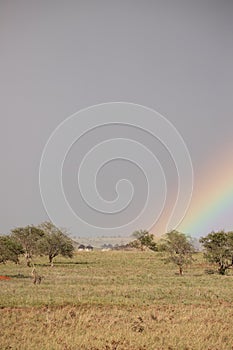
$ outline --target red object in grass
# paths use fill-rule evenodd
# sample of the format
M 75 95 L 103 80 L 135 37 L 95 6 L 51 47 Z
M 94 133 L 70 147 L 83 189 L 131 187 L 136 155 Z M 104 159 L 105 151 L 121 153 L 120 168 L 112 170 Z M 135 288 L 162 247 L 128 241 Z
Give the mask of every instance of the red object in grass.
M 10 280 L 11 278 L 7 276 L 1 276 L 0 274 L 0 280 Z

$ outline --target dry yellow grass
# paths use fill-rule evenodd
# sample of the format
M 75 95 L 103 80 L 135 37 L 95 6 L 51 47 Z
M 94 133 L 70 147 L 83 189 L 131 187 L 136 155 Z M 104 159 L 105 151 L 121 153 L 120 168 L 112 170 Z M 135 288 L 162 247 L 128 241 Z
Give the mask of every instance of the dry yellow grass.
M 31 269 L 22 264 L 18 266 L 10 264 L 0 266 L 0 275 L 9 275 L 12 279 L 8 281 L 0 281 L 0 345 L 1 349 L 89 350 L 228 350 L 233 349 L 232 321 L 233 317 L 233 276 L 206 275 L 204 271 L 207 266 L 200 255 L 192 267 L 188 269 L 183 277 L 176 276 L 176 267 L 163 264 L 161 253 L 139 252 L 83 252 L 78 254 L 71 260 L 58 258 L 54 268 L 50 268 L 43 259 L 37 261 L 37 270 L 43 277 L 41 285 L 33 285 L 30 276 Z

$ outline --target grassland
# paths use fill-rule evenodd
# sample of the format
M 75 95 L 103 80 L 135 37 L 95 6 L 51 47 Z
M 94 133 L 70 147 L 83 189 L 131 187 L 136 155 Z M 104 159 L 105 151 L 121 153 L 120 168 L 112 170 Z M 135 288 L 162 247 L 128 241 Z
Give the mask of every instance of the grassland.
M 139 252 L 78 252 L 72 260 L 58 257 L 52 269 L 44 258 L 36 260 L 36 270 L 43 276 L 41 285 L 33 285 L 31 275 L 31 268 L 25 266 L 24 261 L 19 265 L 9 263 L 0 267 L 0 275 L 8 275 L 12 280 L 0 281 L 0 350 L 14 349 L 23 350 L 31 349 L 52 350 L 193 350 L 233 350 L 233 334 L 232 330 L 233 314 L 233 276 L 220 276 L 216 274 L 205 274 L 204 270 L 209 268 L 200 255 L 192 266 L 186 270 L 184 277 L 177 276 L 176 266 L 164 264 L 161 253 Z

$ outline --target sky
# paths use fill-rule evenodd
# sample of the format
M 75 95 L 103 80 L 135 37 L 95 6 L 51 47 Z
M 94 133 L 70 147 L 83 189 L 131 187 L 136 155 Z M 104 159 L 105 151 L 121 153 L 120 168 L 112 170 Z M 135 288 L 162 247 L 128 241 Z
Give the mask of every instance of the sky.
M 233 230 L 233 141 L 232 137 L 233 123 L 232 109 L 233 91 L 233 20 L 233 2 L 229 0 L 207 0 L 83 1 L 14 1 L 1 0 L 0 5 L 0 68 L 1 124 L 0 133 L 1 171 L 0 194 L 0 233 L 5 234 L 15 227 L 39 223 L 49 219 L 41 197 L 39 182 L 39 169 L 43 150 L 50 136 L 58 126 L 74 113 L 94 105 L 119 101 L 132 103 L 150 108 L 161 114 L 178 130 L 186 145 L 192 161 L 194 179 L 192 200 L 184 219 L 177 228 L 197 237 L 219 229 Z M 97 179 L 98 192 L 107 200 L 113 200 L 116 195 L 116 184 L 119 179 L 127 178 L 134 184 L 135 196 L 127 209 L 115 215 L 100 215 L 84 204 L 77 186 L 78 167 L 90 149 L 106 139 L 129 138 L 143 144 L 155 153 L 164 171 L 167 183 L 167 197 L 164 211 L 159 222 L 150 228 L 153 233 L 162 234 L 177 191 L 177 175 L 171 159 L 161 143 L 142 130 L 121 125 L 108 125 L 91 131 L 72 145 L 63 166 L 63 184 L 67 199 L 74 211 L 92 225 L 105 228 L 122 225 L 137 216 L 146 200 L 146 181 L 140 168 L 124 159 L 118 159 L 103 167 Z M 69 223 L 68 218 L 61 214 L 59 224 L 68 228 L 74 236 L 88 235 L 88 231 L 80 232 L 79 227 Z M 138 228 L 146 228 L 147 217 L 144 222 L 138 223 Z M 157 200 L 155 195 L 154 204 L 155 212 L 159 212 Z

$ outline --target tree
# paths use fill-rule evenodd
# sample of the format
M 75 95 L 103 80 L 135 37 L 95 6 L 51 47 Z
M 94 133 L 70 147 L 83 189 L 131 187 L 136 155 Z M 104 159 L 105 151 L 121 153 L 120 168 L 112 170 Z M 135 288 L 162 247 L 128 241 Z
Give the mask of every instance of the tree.
M 219 274 L 224 275 L 229 268 L 233 267 L 233 232 L 226 232 L 224 230 L 216 232 L 213 231 L 205 237 L 200 237 L 200 242 L 204 248 L 204 256 L 209 262 L 218 264 L 218 270 Z
M 38 242 L 43 238 L 44 234 L 43 230 L 35 226 L 31 225 L 32 226 L 20 227 L 16 228 L 12 230 L 11 231 L 11 237 L 23 247 L 24 251 L 25 259 L 26 257 L 27 266 L 31 266 L 31 261 L 34 255 L 40 254 Z
M 65 229 L 60 229 L 56 227 L 53 223 L 49 222 L 45 222 L 41 224 L 40 223 L 39 228 L 44 231 L 44 236 L 40 243 L 39 247 L 41 254 L 46 255 L 48 256 L 51 266 L 53 266 L 53 259 L 59 254 L 65 257 L 72 257 L 74 252 L 74 248 L 73 241 L 68 237 L 66 232 Z
M 144 250 L 147 248 L 151 249 L 149 250 L 157 251 L 157 246 L 155 242 L 154 241 L 154 235 L 145 230 L 138 230 L 140 231 L 136 231 L 131 235 L 133 236 L 137 239 L 130 243 L 130 246 L 143 250 Z
M 191 239 L 187 236 L 186 235 L 175 230 L 166 233 L 165 239 L 162 242 L 160 246 L 160 250 L 163 250 L 167 252 L 169 256 L 167 260 L 165 261 L 172 262 L 175 264 L 179 267 L 179 274 L 183 276 L 183 270 L 184 266 L 189 264 L 192 263 L 193 259 L 193 255 L 195 252 Z
M 24 253 L 24 251 L 22 245 L 13 239 L 9 236 L 0 236 L 0 263 L 5 263 L 8 261 L 12 261 L 16 263 L 20 262 L 19 261 L 19 256 Z

